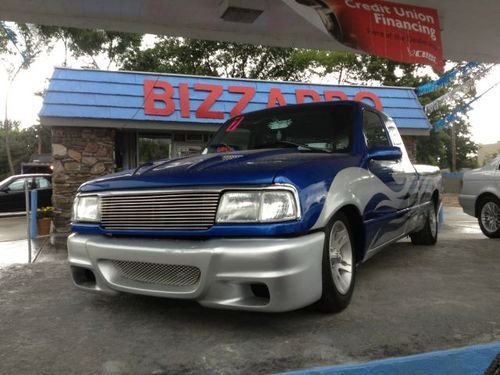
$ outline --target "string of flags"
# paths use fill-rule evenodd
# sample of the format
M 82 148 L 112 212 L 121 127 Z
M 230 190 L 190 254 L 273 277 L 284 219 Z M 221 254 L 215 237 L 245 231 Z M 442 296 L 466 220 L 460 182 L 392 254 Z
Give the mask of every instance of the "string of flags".
M 415 89 L 418 97 L 435 91 L 448 85 L 455 84 L 456 86 L 446 93 L 425 106 L 425 111 L 429 113 L 449 104 L 461 99 L 467 94 L 472 92 L 475 88 L 475 82 L 486 76 L 495 64 L 480 64 L 476 62 L 471 62 L 462 64 L 447 72 L 437 80 L 421 85 Z M 471 105 L 495 87 L 500 84 L 499 81 L 481 94 L 475 97 L 467 103 L 462 103 L 454 108 L 451 112 L 432 124 L 434 129 L 438 130 L 442 128 L 447 124 L 454 121 L 469 110 Z M 462 82 L 457 85 L 456 82 L 461 80 Z
M 468 62 L 470 63 L 460 65 L 451 70 L 447 72 L 437 80 L 423 84 L 415 89 L 416 94 L 419 96 L 433 92 L 441 88 L 450 84 L 458 75 L 465 76 L 469 75 L 472 70 L 481 66 L 476 62 Z
M 446 124 L 452 122 L 458 118 L 462 114 L 468 111 L 473 103 L 478 100 L 483 96 L 500 84 L 500 81 L 491 86 L 485 91 L 471 100 L 467 103 L 459 106 L 455 108 L 455 109 L 445 116 L 432 124 L 433 128 L 436 130 L 442 129 Z
M 475 69 L 470 71 L 463 82 L 448 92 L 433 101 L 425 106 L 424 108 L 427 113 L 432 112 L 443 106 L 458 100 L 466 94 L 471 93 L 475 88 L 475 83 L 487 75 L 494 65 L 490 64 L 491 65 L 480 65 Z

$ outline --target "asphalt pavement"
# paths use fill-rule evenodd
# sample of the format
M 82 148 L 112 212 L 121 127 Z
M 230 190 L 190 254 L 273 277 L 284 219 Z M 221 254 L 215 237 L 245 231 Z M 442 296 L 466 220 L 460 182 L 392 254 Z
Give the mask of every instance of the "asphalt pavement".
M 72 286 L 61 241 L 50 248 L 41 262 L 0 266 L 0 373 L 33 374 L 201 374 L 266 373 L 338 364 L 355 363 L 384 358 L 500 341 L 500 241 L 488 239 L 482 235 L 474 218 L 462 214 L 460 208 L 448 208 L 438 244 L 432 247 L 414 246 L 407 241 L 397 242 L 358 268 L 357 283 L 351 306 L 340 314 L 322 314 L 311 308 L 283 314 L 268 314 L 206 309 L 193 302 L 123 294 L 117 297 L 104 297 L 79 291 Z

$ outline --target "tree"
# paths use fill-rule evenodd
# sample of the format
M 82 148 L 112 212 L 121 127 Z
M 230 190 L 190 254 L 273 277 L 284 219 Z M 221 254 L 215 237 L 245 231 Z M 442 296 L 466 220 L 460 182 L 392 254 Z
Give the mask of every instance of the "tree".
M 39 33 L 37 29 L 34 25 L 26 24 L 19 24 L 11 26 L 6 26 L 2 23 L 5 38 L 9 32 L 8 42 L 5 46 L 7 53 L 20 55 L 18 61 L 12 59 L 4 61 L 8 78 L 5 94 L 5 114 L 3 123 L 4 129 L 4 137 L 5 151 L 7 158 L 7 162 L 11 174 L 14 174 L 14 164 L 11 152 L 9 135 L 11 122 L 9 121 L 8 110 L 8 102 L 10 89 L 19 72 L 23 69 L 27 69 L 40 54 L 43 50 L 49 46 L 47 38 L 43 34 Z
M 76 58 L 86 57 L 90 59 L 91 63 L 90 67 L 96 69 L 109 69 L 112 64 L 117 64 L 124 59 L 121 57 L 131 49 L 140 47 L 142 40 L 142 35 L 134 33 L 117 32 L 111 31 L 91 29 L 83 29 L 49 26 L 38 26 L 38 31 L 51 41 L 60 40 L 64 43 L 65 53 L 65 59 L 64 64 L 66 67 L 68 54 L 69 52 Z M 107 61 L 103 63 L 99 64 L 96 57 L 105 55 Z
M 5 151 L 5 143 L 4 141 L 6 133 L 5 129 L 9 128 L 11 154 L 14 170 L 19 171 L 22 163 L 29 161 L 32 154 L 38 152 L 38 144 L 40 140 L 42 147 L 42 151 L 46 151 L 50 150 L 50 132 L 48 128 L 39 129 L 38 126 L 35 126 L 22 129 L 19 122 L 10 122 L 7 127 L 2 122 L 2 126 L 0 129 L 0 181 L 11 174 L 12 174 L 8 166 L 7 159 L 7 155 Z
M 0 27 L 0 54 L 2 54 L 8 51 L 7 44 L 8 46 L 9 40 L 9 39 L 3 26 L 3 22 L 2 24 L 2 27 Z
M 441 129 L 432 129 L 429 137 L 417 137 L 417 162 L 438 165 L 442 168 L 447 168 L 451 170 L 475 167 L 478 159 L 473 155 L 477 152 L 478 147 L 471 139 L 469 118 L 465 115 L 461 115 L 454 121 Z M 358 77 L 364 81 L 375 82 L 388 86 L 398 86 L 417 87 L 432 80 L 431 76 L 422 73 L 423 66 L 399 63 L 378 57 L 364 55 L 360 57 L 361 67 Z M 454 108 L 461 107 L 475 96 L 476 92 L 473 87 L 472 90 L 463 92 L 455 98 L 451 98 L 445 104 L 428 114 L 430 124 L 434 123 L 454 110 Z M 435 91 L 419 97 L 420 102 L 424 106 L 449 92 L 458 88 L 461 82 L 457 78 L 451 84 Z M 455 161 L 451 155 L 455 154 Z
M 254 45 L 168 37 L 161 37 L 152 48 L 143 49 L 137 48 L 130 51 L 124 55 L 123 69 L 130 70 L 148 71 L 211 76 L 220 76 L 236 78 L 294 80 L 305 80 L 314 66 L 314 57 L 306 51 L 289 48 L 269 47 Z

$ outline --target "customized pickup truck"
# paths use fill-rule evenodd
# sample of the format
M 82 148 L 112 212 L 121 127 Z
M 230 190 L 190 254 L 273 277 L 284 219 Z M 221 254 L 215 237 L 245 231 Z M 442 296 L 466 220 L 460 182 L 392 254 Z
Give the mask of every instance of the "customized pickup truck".
M 296 309 L 315 303 L 322 311 L 335 312 L 344 309 L 350 301 L 355 283 L 356 267 L 389 244 L 409 235 L 413 244 L 434 245 L 438 235 L 437 211 L 440 205 L 441 177 L 436 167 L 412 165 L 395 124 L 388 116 L 364 104 L 352 100 L 284 106 L 240 115 L 227 121 L 214 136 L 202 155 L 148 163 L 135 169 L 88 182 L 81 186 L 75 199 L 72 222 L 72 233 L 68 240 L 69 259 L 74 283 L 85 290 L 112 294 L 126 292 L 173 298 L 193 299 L 205 306 L 221 308 L 276 312 Z

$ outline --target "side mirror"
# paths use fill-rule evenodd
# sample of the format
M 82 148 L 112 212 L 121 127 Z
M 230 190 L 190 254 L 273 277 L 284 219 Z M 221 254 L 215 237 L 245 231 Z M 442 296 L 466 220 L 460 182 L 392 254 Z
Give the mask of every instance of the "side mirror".
M 381 160 L 394 161 L 402 159 L 402 152 L 399 147 L 386 146 L 382 147 L 373 147 L 367 151 L 367 160 Z

